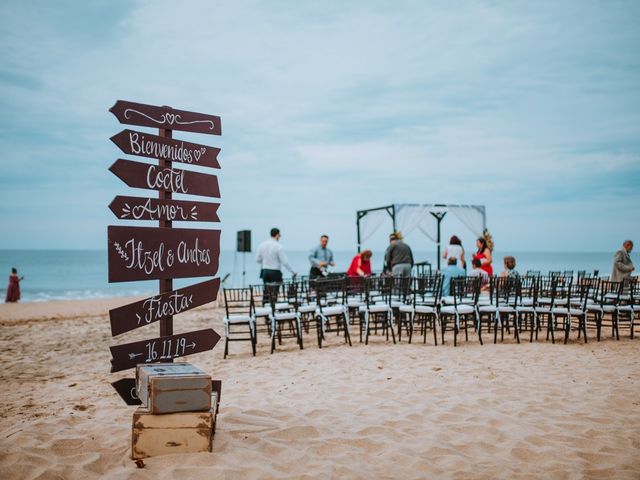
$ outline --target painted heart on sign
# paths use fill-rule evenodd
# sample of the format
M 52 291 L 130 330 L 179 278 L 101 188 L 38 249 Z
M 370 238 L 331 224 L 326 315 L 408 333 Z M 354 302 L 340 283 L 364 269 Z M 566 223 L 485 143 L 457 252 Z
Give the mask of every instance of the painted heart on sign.
M 196 162 L 199 162 L 199 160 L 203 152 L 201 148 L 200 150 L 194 150 L 193 153 L 194 157 Z
M 165 118 L 165 122 L 166 120 L 169 124 L 173 124 L 176 118 L 176 114 L 166 113 L 164 114 Z

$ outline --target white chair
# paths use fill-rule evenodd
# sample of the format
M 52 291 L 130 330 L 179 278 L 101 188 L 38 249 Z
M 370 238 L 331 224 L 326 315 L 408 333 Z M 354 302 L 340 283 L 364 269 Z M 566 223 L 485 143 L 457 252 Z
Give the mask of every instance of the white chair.
M 412 300 L 411 304 L 399 306 L 399 324 L 405 323 L 409 336 L 408 342 L 411 343 L 415 324 L 419 325 L 423 336 L 423 343 L 426 343 L 427 330 L 432 329 L 434 338 L 434 345 L 438 346 L 437 337 L 437 326 L 440 320 L 439 312 L 441 292 L 442 276 L 438 274 L 425 277 L 419 277 L 412 280 Z
M 457 346 L 457 337 L 461 328 L 461 323 L 464 323 L 465 334 L 465 338 L 468 342 L 468 321 L 471 317 L 478 333 L 480 343 L 483 344 L 481 335 L 480 320 L 477 303 L 478 301 L 481 282 L 481 277 L 460 277 L 451 279 L 451 292 L 453 295 L 454 304 L 441 307 L 440 312 L 441 329 L 442 343 L 444 344 L 447 322 L 450 317 L 454 320 L 453 326 L 454 334 L 454 346 Z
M 368 344 L 372 324 L 375 328 L 375 332 L 379 325 L 388 340 L 390 331 L 394 344 L 396 343 L 394 330 L 393 313 L 391 305 L 391 294 L 393 281 L 393 277 L 370 277 L 365 279 L 365 305 L 359 307 L 360 325 L 360 341 L 362 342 L 363 330 L 365 335 L 365 344 Z

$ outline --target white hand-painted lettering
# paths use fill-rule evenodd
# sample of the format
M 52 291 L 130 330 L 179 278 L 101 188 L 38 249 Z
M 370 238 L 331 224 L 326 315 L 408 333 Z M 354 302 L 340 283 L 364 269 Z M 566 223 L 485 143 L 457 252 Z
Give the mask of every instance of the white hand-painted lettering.
M 160 360 L 173 358 L 185 355 L 186 349 L 187 346 L 191 347 L 191 345 L 186 345 L 186 337 L 179 337 L 175 338 L 170 338 L 161 341 L 161 354 L 158 348 L 157 341 L 148 342 L 145 346 L 147 347 L 147 357 L 144 362 L 151 362 L 160 359 Z M 195 341 L 193 344 L 192 350 L 195 348 Z
M 149 155 L 156 158 L 187 163 L 198 163 L 200 159 L 207 151 L 207 147 L 186 147 L 182 141 L 177 144 L 168 145 L 157 141 L 153 139 L 148 140 L 143 133 L 133 131 L 129 131 L 129 144 L 132 153 L 136 155 Z
M 128 251 L 131 257 L 131 261 L 126 266 L 127 269 L 133 269 L 142 270 L 149 275 L 157 269 L 164 272 L 164 264 L 163 264 L 165 248 L 163 243 L 160 244 L 157 250 L 147 251 L 144 249 L 142 241 L 135 242 L 135 239 L 131 239 L 126 242 L 125 247 Z
M 181 241 L 178 245 L 176 254 L 180 263 L 194 263 L 198 266 L 201 264 L 209 265 L 211 261 L 210 249 L 199 249 L 199 238 L 196 238 L 193 247 L 189 247 L 186 241 Z
M 168 300 L 162 302 L 160 296 L 153 297 L 146 300 L 143 304 L 143 308 L 145 309 L 144 320 L 147 324 L 169 316 L 177 314 L 189 309 L 193 303 L 193 295 L 186 296 L 186 295 L 175 292 L 170 295 Z
M 197 219 L 197 206 L 193 205 L 190 212 L 185 212 L 182 206 L 173 204 L 158 204 L 154 207 L 152 207 L 152 200 L 148 198 L 143 205 L 137 205 L 130 209 L 130 213 L 133 219 L 140 219 L 148 215 L 153 219 L 178 220 L 186 221 L 190 218 Z M 123 209 L 123 218 L 129 215 L 129 207 L 126 203 Z
M 159 170 L 159 167 L 152 165 L 148 167 L 146 180 L 148 188 L 156 188 L 181 193 L 188 193 L 188 189 L 184 186 L 184 171 L 180 170 L 175 170 L 171 168 L 166 168 Z
M 181 116 L 176 114 L 166 113 L 162 114 L 159 120 L 152 117 L 142 112 L 129 108 L 124 111 L 124 115 L 125 119 L 131 119 L 131 113 L 134 113 L 146 118 L 158 124 L 163 124 L 167 123 L 171 125 L 175 124 L 182 125 L 186 125 L 202 123 L 209 124 L 209 129 L 214 130 L 215 126 L 213 121 L 207 120 L 182 121 Z
M 127 262 L 125 265 L 126 269 L 142 270 L 148 275 L 152 274 L 155 270 L 164 271 L 166 267 L 171 267 L 177 259 L 178 264 L 187 265 L 193 265 L 197 266 L 210 264 L 212 259 L 211 250 L 199 247 L 199 238 L 196 237 L 191 247 L 187 241 L 180 241 L 175 252 L 171 249 L 165 248 L 164 241 L 160 243 L 157 249 L 148 250 L 144 248 L 143 242 L 132 238 L 126 242 L 123 249 L 118 243 L 114 243 L 114 247 L 121 258 Z

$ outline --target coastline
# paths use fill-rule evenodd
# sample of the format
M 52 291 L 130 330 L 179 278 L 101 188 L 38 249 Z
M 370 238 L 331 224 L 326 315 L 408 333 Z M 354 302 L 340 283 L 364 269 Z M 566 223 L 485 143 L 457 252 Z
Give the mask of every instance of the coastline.
M 55 300 L 32 302 L 4 303 L 0 304 L 0 325 L 7 325 L 35 321 L 70 320 L 107 315 L 110 309 L 145 298 L 144 296 L 130 296 L 128 297 L 114 297 L 90 299 Z

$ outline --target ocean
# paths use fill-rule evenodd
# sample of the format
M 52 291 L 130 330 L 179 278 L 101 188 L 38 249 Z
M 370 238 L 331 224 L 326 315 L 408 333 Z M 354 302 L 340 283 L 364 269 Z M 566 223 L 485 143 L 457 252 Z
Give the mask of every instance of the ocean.
M 20 275 L 25 277 L 21 284 L 22 302 L 33 302 L 53 300 L 101 298 L 106 297 L 148 295 L 157 293 L 158 281 L 141 281 L 109 284 L 107 280 L 107 251 L 93 250 L 0 250 L 0 270 L 5 276 L 0 293 L 3 302 L 11 267 L 16 267 Z M 545 272 L 551 270 L 585 270 L 590 272 L 596 269 L 603 275 L 610 275 L 613 252 L 591 252 L 587 253 L 561 252 L 494 252 L 494 271 L 502 271 L 502 256 L 513 255 L 517 261 L 517 270 L 523 273 L 530 269 Z M 225 286 L 243 286 L 243 253 L 222 250 L 218 275 L 222 278 L 228 275 Z M 244 285 L 259 283 L 259 267 L 255 260 L 255 253 L 247 253 L 244 259 Z M 287 251 L 290 265 L 300 274 L 309 274 L 308 251 Z M 346 271 L 355 252 L 349 251 L 334 251 L 336 263 L 335 271 Z M 428 261 L 435 265 L 435 252 L 416 251 L 413 256 L 417 262 Z M 173 285 L 177 288 L 205 280 L 203 279 L 176 279 Z M 381 270 L 383 252 L 375 252 L 372 260 L 374 270 Z M 640 255 L 633 251 L 632 256 L 635 265 L 640 265 Z

